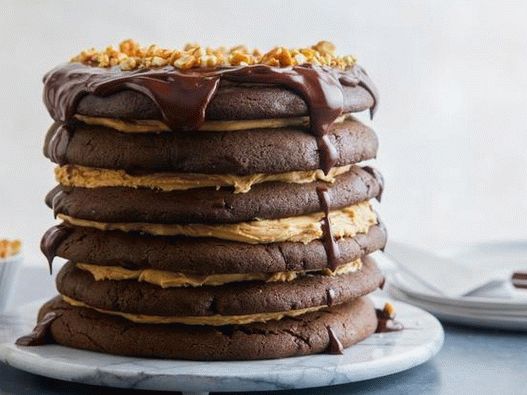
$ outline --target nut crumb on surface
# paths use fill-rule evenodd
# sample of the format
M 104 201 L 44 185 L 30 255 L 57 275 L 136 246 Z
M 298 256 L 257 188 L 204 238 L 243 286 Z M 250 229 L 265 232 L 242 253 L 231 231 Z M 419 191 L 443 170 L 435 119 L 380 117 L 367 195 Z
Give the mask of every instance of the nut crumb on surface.
M 228 49 L 224 47 L 215 48 L 203 47 L 196 43 L 188 44 L 181 50 L 162 48 L 156 45 L 141 47 L 135 40 L 128 39 L 120 43 L 118 49 L 109 46 L 103 50 L 91 49 L 85 50 L 71 59 L 71 62 L 80 63 L 91 66 L 105 68 L 117 66 L 124 71 L 154 68 L 169 66 L 183 70 L 194 68 L 210 68 L 229 67 L 260 64 L 269 65 L 275 67 L 285 67 L 308 64 L 327 66 L 344 70 L 354 65 L 357 60 L 352 56 L 335 56 L 336 47 L 331 42 L 321 41 L 311 47 L 294 49 L 285 47 L 276 47 L 263 54 L 259 49 L 250 50 L 242 44 Z
M 385 303 L 383 310 L 383 312 L 386 316 L 386 317 L 391 319 L 395 318 L 395 307 L 390 303 Z
M 6 258 L 12 256 L 13 256 L 20 252 L 21 246 L 21 242 L 18 240 L 14 240 L 0 239 L 0 259 L 2 258 Z

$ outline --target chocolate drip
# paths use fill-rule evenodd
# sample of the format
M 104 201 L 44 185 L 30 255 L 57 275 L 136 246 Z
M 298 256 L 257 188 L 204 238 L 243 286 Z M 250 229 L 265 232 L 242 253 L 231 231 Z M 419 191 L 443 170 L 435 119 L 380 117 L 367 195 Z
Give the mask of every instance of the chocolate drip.
M 334 302 L 336 295 L 334 289 L 330 288 L 331 289 L 327 289 L 326 292 L 327 305 L 331 307 L 334 303 Z
M 53 261 L 56 256 L 57 249 L 62 242 L 72 231 L 72 229 L 63 224 L 60 224 L 49 229 L 42 237 L 40 247 L 42 252 L 47 259 L 49 267 L 50 273 L 52 275 L 52 265 Z
M 53 195 L 51 199 L 51 207 L 53 210 L 54 218 L 56 219 L 59 213 L 61 212 L 62 208 L 62 201 L 63 203 L 62 197 L 65 196 L 65 191 L 69 190 L 68 189 L 63 187 L 63 189 L 58 189 L 60 190 L 54 189 L 53 191 Z
M 210 101 L 216 92 L 220 80 L 218 76 L 205 76 L 179 73 L 176 79 L 170 73 L 162 72 L 155 72 L 149 71 L 146 76 L 140 74 L 113 79 L 102 83 L 93 82 L 92 93 L 98 96 L 107 96 L 117 92 L 124 88 L 134 90 L 142 93 L 149 97 L 158 107 L 165 122 L 174 130 L 190 131 L 199 128 L 204 121 L 206 109 Z
M 375 88 L 368 76 L 360 66 L 355 66 L 345 71 L 319 66 L 305 65 L 283 68 L 278 68 L 265 65 L 257 65 L 218 69 L 194 69 L 183 71 L 169 67 L 154 69 L 145 69 L 125 72 L 117 68 L 106 69 L 87 66 L 77 63 L 70 63 L 54 69 L 44 77 L 44 101 L 53 118 L 58 121 L 69 122 L 75 114 L 77 105 L 84 95 L 108 96 L 124 90 L 132 90 L 142 93 L 151 99 L 159 109 L 164 122 L 173 130 L 189 131 L 198 129 L 204 122 L 208 105 L 214 96 L 222 79 L 243 83 L 256 83 L 280 85 L 292 90 L 303 98 L 309 107 L 311 132 L 316 138 L 319 146 L 321 168 L 327 173 L 337 160 L 336 150 L 326 135 L 330 126 L 342 112 L 344 99 L 343 86 L 361 86 L 371 94 L 375 103 L 371 110 L 372 116 L 378 99 Z
M 23 346 L 36 346 L 45 344 L 49 342 L 49 333 L 50 327 L 53 321 L 60 317 L 61 314 L 56 312 L 48 312 L 36 325 L 32 332 L 29 335 L 23 336 L 16 340 L 16 345 Z
M 384 190 L 384 178 L 380 172 L 375 168 L 369 166 L 365 166 L 361 168 L 370 174 L 375 178 L 378 183 L 380 191 L 376 198 L 380 203 L 381 201 Z
M 375 333 L 383 333 L 399 331 L 403 330 L 404 328 L 403 324 L 397 321 L 393 317 L 388 314 L 382 309 L 376 309 L 376 313 L 378 321 L 378 325 Z
M 329 343 L 328 347 L 327 352 L 331 354 L 343 354 L 343 346 L 332 328 L 328 326 L 327 329 L 329 337 Z
M 317 144 L 319 149 L 320 163 L 320 167 L 326 175 L 329 171 L 335 165 L 338 159 L 338 153 L 335 147 L 331 142 L 328 135 L 324 135 L 317 138 Z
M 329 218 L 330 204 L 331 204 L 330 197 L 327 188 L 323 187 L 317 187 L 317 192 L 320 204 L 321 207 L 324 213 L 324 217 L 321 222 L 322 232 L 323 232 L 322 241 L 324 245 L 326 252 L 328 263 L 328 265 L 331 270 L 335 270 L 338 265 L 338 260 L 340 256 L 340 251 L 338 245 L 335 240 L 332 233 L 331 226 Z
M 360 86 L 367 90 L 370 94 L 374 100 L 374 104 L 370 109 L 370 117 L 372 120 L 378 107 L 379 99 L 379 95 L 377 90 L 375 86 L 366 71 L 362 67 L 355 65 L 348 73 L 342 74 L 339 80 L 342 85 L 351 86 Z
M 237 72 L 225 74 L 224 78 L 238 82 L 269 83 L 285 86 L 300 95 L 307 103 L 310 113 L 310 129 L 312 134 L 316 136 L 320 154 L 320 167 L 327 174 L 337 161 L 337 154 L 336 149 L 326 135 L 331 125 L 342 112 L 343 102 L 342 86 L 340 83 L 339 74 L 330 69 L 315 68 L 310 65 L 298 66 L 291 68 L 273 68 L 266 66 L 259 65 L 241 69 Z
M 67 150 L 71 137 L 71 133 L 68 126 L 63 124 L 61 125 L 55 130 L 53 135 L 50 140 L 48 148 L 48 154 L 51 161 L 60 165 L 64 165 L 66 162 L 66 158 Z

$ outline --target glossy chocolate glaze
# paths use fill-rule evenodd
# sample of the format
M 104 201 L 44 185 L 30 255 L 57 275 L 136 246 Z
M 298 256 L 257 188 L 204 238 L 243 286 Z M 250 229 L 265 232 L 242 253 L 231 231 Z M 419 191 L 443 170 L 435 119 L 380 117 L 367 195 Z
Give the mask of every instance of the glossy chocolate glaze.
M 56 256 L 56 252 L 58 247 L 65 238 L 71 233 L 72 229 L 64 224 L 60 224 L 49 229 L 42 237 L 40 247 L 42 252 L 47 259 L 51 275 L 52 271 L 52 265 L 53 261 Z
M 343 106 L 342 86 L 361 86 L 369 92 L 374 99 L 374 106 L 370 109 L 373 117 L 378 101 L 376 89 L 364 70 L 358 65 L 344 71 L 321 66 L 305 65 L 283 68 L 278 68 L 265 65 L 257 65 L 215 69 L 194 69 L 183 71 L 170 67 L 155 69 L 143 69 L 132 71 L 122 71 L 116 67 L 109 69 L 92 67 L 77 63 L 69 63 L 56 68 L 44 76 L 44 101 L 51 115 L 55 120 L 67 123 L 72 121 L 78 103 L 85 95 L 108 96 L 124 90 L 132 90 L 142 93 L 151 99 L 159 109 L 164 121 L 172 130 L 191 131 L 196 130 L 203 124 L 207 107 L 218 89 L 221 79 L 242 83 L 255 83 L 279 85 L 288 88 L 303 98 L 309 107 L 312 134 L 317 137 L 320 150 L 321 169 L 326 172 L 335 164 L 336 150 L 325 136 L 329 127 L 342 112 Z M 57 150 L 56 156 L 60 158 L 64 148 L 68 144 L 56 144 Z
M 32 332 L 28 335 L 23 336 L 16 340 L 16 345 L 23 346 L 36 346 L 46 344 L 50 342 L 49 335 L 49 330 L 51 325 L 53 321 L 60 317 L 60 313 L 56 312 L 48 312 L 42 319 L 38 321 L 35 327 Z
M 327 327 L 329 338 L 329 345 L 327 351 L 330 354 L 343 354 L 343 346 L 342 344 L 331 327 Z
M 380 191 L 376 198 L 379 202 L 381 202 L 383 191 L 384 193 L 384 178 L 380 172 L 375 168 L 368 166 L 363 166 L 362 169 L 367 172 L 371 174 L 378 182 L 380 189 Z
M 324 213 L 324 217 L 321 222 L 322 230 L 323 234 L 322 239 L 326 252 L 329 268 L 334 271 L 338 265 L 338 260 L 340 256 L 340 251 L 338 246 L 332 233 L 330 219 L 329 221 L 329 216 L 331 201 L 327 188 L 323 187 L 317 187 L 317 192 L 321 208 Z
M 56 130 L 49 143 L 48 151 L 50 160 L 55 163 L 62 166 L 62 165 L 66 164 L 66 155 L 68 146 L 70 141 L 71 135 L 70 127 L 65 124 L 61 124 Z
M 327 290 L 326 289 L 326 293 L 327 305 L 331 307 L 334 303 L 334 302 L 336 295 L 335 290 L 331 288 Z

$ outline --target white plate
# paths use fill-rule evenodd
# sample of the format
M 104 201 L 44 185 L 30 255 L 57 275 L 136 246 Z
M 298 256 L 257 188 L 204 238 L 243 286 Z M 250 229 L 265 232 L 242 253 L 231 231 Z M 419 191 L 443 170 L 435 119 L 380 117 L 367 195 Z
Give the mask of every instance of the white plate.
M 399 300 L 419 307 L 430 312 L 443 321 L 469 326 L 520 331 L 527 331 L 527 316 L 521 317 L 517 317 L 498 315 L 488 312 L 484 313 L 480 312 L 475 313 L 467 309 L 466 310 L 454 309 L 439 304 L 431 303 L 427 303 L 426 301 L 409 297 L 404 293 L 392 286 L 388 285 L 388 291 L 393 297 Z
M 389 276 L 387 291 L 395 298 L 420 307 L 430 312 L 445 321 L 467 325 L 516 330 L 527 330 L 527 299 L 522 297 L 513 299 L 484 297 L 479 296 L 455 297 L 440 296 L 413 282 L 408 276 L 395 272 Z M 490 269 L 497 264 L 508 266 L 512 268 L 525 267 L 527 270 L 527 242 L 516 241 L 512 242 L 476 244 L 468 247 L 451 249 L 441 254 L 442 257 L 451 258 L 456 261 L 476 265 L 484 270 L 486 268 Z M 398 261 L 404 258 L 397 256 L 397 247 L 389 253 Z
M 35 374 L 68 381 L 123 388 L 193 392 L 224 391 L 260 391 L 327 386 L 366 380 L 399 372 L 421 364 L 435 355 L 443 344 L 444 332 L 438 320 L 422 310 L 400 302 L 394 302 L 399 319 L 407 328 L 400 332 L 377 334 L 346 350 L 343 355 L 329 355 L 325 354 L 263 361 L 204 362 L 134 358 L 108 355 L 73 349 L 56 345 L 33 347 L 18 347 L 13 344 L 14 338 L 31 330 L 39 304 L 34 304 L 8 316 L 0 316 L 0 337 L 3 331 L 12 337 L 8 343 L 0 344 L 0 360 L 12 366 Z M 376 304 L 380 306 L 385 302 L 386 298 L 374 297 Z
M 398 273 L 390 274 L 389 281 L 389 285 L 403 292 L 411 298 L 416 299 L 435 304 L 442 305 L 446 305 L 454 307 L 464 307 L 470 309 L 478 309 L 488 311 L 494 310 L 504 314 L 519 315 L 527 317 L 527 301 L 510 300 L 484 297 L 467 296 L 458 298 L 443 296 L 416 291 L 411 288 L 411 283 L 406 280 L 402 275 Z

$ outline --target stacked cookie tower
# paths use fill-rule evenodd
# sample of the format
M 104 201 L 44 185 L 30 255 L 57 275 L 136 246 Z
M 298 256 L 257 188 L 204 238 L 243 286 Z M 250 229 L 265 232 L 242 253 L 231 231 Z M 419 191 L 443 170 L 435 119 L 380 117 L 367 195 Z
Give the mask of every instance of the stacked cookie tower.
M 42 332 L 62 345 L 109 353 L 151 357 L 215 360 L 274 358 L 330 351 L 336 353 L 373 333 L 378 325 L 374 307 L 365 296 L 376 289 L 384 279 L 367 254 L 384 247 L 387 236 L 369 202 L 382 193 L 382 179 L 374 169 L 356 164 L 375 157 L 378 143 L 374 132 L 351 116 L 355 112 L 374 109 L 377 100 L 372 82 L 352 57 L 335 57 L 333 46 L 326 42 L 296 51 L 278 47 L 263 55 L 240 47 L 227 51 L 188 46 L 182 51 L 140 46 L 128 40 L 117 50 L 86 51 L 46 75 L 44 96 L 47 107 L 55 122 L 47 134 L 44 152 L 56 165 L 57 186 L 48 195 L 45 201 L 63 223 L 48 230 L 41 243 L 50 263 L 55 255 L 69 260 L 56 277 L 59 296 L 44 305 L 39 315 Z

